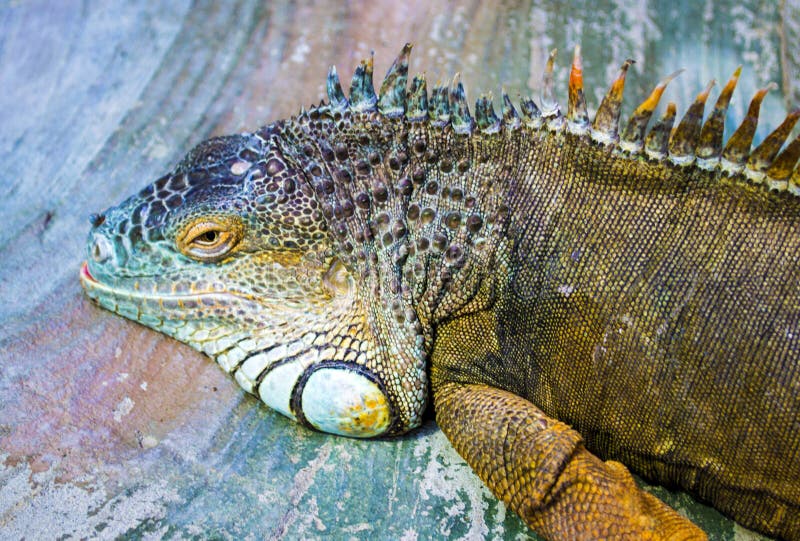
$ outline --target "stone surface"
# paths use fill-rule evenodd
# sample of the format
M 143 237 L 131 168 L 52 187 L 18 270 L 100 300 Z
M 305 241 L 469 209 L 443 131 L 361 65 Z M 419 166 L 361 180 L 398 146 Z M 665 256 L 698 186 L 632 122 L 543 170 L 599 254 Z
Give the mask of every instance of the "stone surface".
M 377 74 L 383 74 L 406 40 L 414 43 L 411 72 L 425 70 L 431 83 L 460 71 L 472 97 L 505 84 L 510 94 L 537 92 L 547 51 L 562 48 L 558 78 L 562 104 L 566 99 L 567 64 L 573 44 L 582 42 L 589 106 L 595 108 L 617 68 L 628 57 L 638 60 L 629 77 L 625 112 L 630 111 L 660 77 L 682 66 L 688 69 L 667 92 L 682 110 L 711 77 L 724 81 L 740 62 L 746 67 L 730 115 L 740 120 L 754 90 L 772 79 L 782 85 L 764 104 L 765 126 L 776 126 L 798 93 L 797 47 L 800 9 L 795 2 L 716 0 L 665 3 L 634 0 L 562 2 L 545 1 L 442 3 L 433 8 L 421 1 L 334 2 L 177 2 L 6 2 L 0 8 L 0 275 L 0 536 L 4 539 L 106 538 L 381 539 L 514 539 L 528 536 L 522 523 L 493 498 L 450 447 L 432 421 L 413 434 L 395 440 L 355 441 L 303 430 L 249 398 L 209 360 L 189 348 L 93 306 L 81 294 L 77 278 L 90 212 L 100 211 L 156 178 L 196 143 L 210 136 L 255 128 L 323 98 L 326 67 L 335 62 L 345 82 L 352 67 L 374 48 Z M 751 535 L 688 496 L 652 489 L 722 539 L 750 539 Z

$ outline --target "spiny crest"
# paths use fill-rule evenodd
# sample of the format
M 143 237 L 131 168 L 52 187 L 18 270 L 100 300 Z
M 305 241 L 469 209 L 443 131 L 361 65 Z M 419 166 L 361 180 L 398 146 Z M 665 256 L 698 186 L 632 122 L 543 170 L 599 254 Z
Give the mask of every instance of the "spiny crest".
M 574 134 L 582 135 L 587 133 L 590 125 L 583 87 L 583 73 L 582 60 L 580 54 L 580 46 L 575 47 L 572 66 L 569 77 L 569 100 L 567 116 L 568 128 Z
M 712 88 L 716 83 L 713 79 L 707 86 L 696 98 L 693 104 L 690 106 L 669 140 L 669 152 L 673 161 L 678 164 L 691 163 L 694 159 L 695 150 L 702 124 L 705 104 Z
M 464 88 L 460 80 L 460 74 L 457 73 L 450 88 L 450 106 L 451 116 L 450 120 L 453 130 L 459 134 L 470 134 L 474 131 L 475 122 L 470 114 Z
M 490 134 L 499 132 L 501 128 L 501 119 L 497 117 L 494 110 L 492 101 L 492 95 L 483 94 L 478 99 L 475 106 L 476 110 L 476 122 L 479 129 L 484 133 Z
M 406 102 L 406 88 L 408 69 L 408 61 L 412 45 L 407 42 L 401 52 L 388 71 L 380 89 L 380 97 L 378 101 L 378 110 L 386 117 L 393 118 L 402 116 L 405 112 Z
M 525 124 L 532 129 L 537 130 L 543 126 L 543 115 L 532 99 L 528 97 L 520 99 L 520 106 L 525 120 Z
M 428 95 L 425 75 L 416 75 L 407 89 L 408 63 L 412 45 L 406 44 L 388 71 L 381 85 L 379 95 L 375 94 L 372 77 L 373 65 L 372 56 L 358 64 L 352 79 L 349 98 L 343 92 L 335 67 L 330 68 L 327 83 L 329 105 L 317 108 L 319 112 L 341 112 L 348 110 L 358 113 L 378 112 L 386 118 L 402 118 L 413 123 L 425 122 L 443 129 L 450 127 L 456 134 L 469 135 L 479 132 L 487 135 L 518 130 L 522 125 L 531 130 L 564 131 L 580 137 L 585 137 L 629 157 L 643 156 L 650 159 L 665 160 L 680 166 L 694 165 L 704 170 L 718 171 L 729 176 L 739 175 L 773 190 L 788 191 L 800 196 L 800 137 L 783 147 L 800 117 L 800 110 L 793 111 L 759 146 L 751 150 L 762 101 L 774 84 L 759 90 L 751 101 L 747 116 L 723 146 L 724 123 L 730 101 L 743 68 L 738 67 L 722 89 L 708 118 L 703 122 L 705 106 L 714 85 L 714 80 L 699 94 L 675 127 L 677 109 L 674 103 L 669 103 L 664 114 L 648 131 L 651 118 L 668 84 L 684 70 L 678 70 L 661 80 L 646 99 L 634 110 L 624 127 L 620 130 L 620 119 L 626 75 L 634 60 L 625 60 L 591 121 L 588 114 L 583 83 L 583 69 L 579 46 L 575 48 L 569 78 L 567 114 L 563 115 L 555 96 L 553 75 L 557 50 L 550 51 L 544 72 L 539 106 L 530 98 L 519 98 L 519 112 L 503 89 L 500 117 L 495 113 L 492 96 L 484 94 L 475 101 L 475 116 L 471 115 L 464 88 L 457 73 L 450 85 L 437 83 Z
M 624 88 L 625 79 L 628 69 L 635 60 L 628 59 L 622 65 L 618 75 L 598 108 L 592 128 L 593 137 L 597 140 L 605 144 L 613 144 L 619 140 L 618 133 L 618 127 Z
M 724 121 L 730 100 L 741 73 L 742 67 L 739 66 L 726 84 L 719 96 L 712 112 L 703 126 L 700 135 L 696 152 L 698 163 L 704 166 L 713 166 L 713 161 L 718 158 L 722 149 L 724 126 Z
M 356 112 L 363 112 L 374 111 L 377 101 L 373 85 L 373 56 L 370 54 L 370 58 L 362 61 L 355 71 L 351 82 L 350 95 L 350 109 Z
M 551 123 L 550 128 L 557 129 L 563 125 L 561 111 L 554 93 L 554 79 L 553 75 L 555 60 L 557 53 L 557 49 L 553 49 L 550 53 L 547 61 L 543 78 L 543 84 L 541 94 L 541 108 L 542 116 L 545 120 L 554 119 L 558 122 Z
M 729 140 L 724 149 L 722 154 L 723 168 L 727 169 L 732 172 L 737 172 L 741 170 L 748 156 L 751 145 L 757 126 L 761 103 L 768 92 L 776 87 L 773 82 L 767 87 L 760 89 L 752 99 L 745 118 Z
M 431 98 L 431 107 L 429 111 L 429 117 L 433 125 L 443 127 L 449 124 L 450 120 L 450 111 L 449 92 L 447 87 L 438 82 L 433 90 Z
M 346 109 L 348 105 L 348 101 L 342 89 L 335 66 L 331 66 L 328 74 L 327 83 L 327 92 L 330 102 L 330 107 L 335 110 L 340 111 Z
M 412 81 L 411 87 L 407 104 L 406 116 L 409 121 L 414 122 L 420 122 L 425 120 L 428 115 L 428 101 L 426 83 L 424 75 L 416 75 Z
M 663 159 L 667 154 L 669 141 L 676 115 L 676 106 L 674 102 L 669 102 L 665 112 L 661 118 L 656 123 L 645 139 L 645 151 L 646 155 L 654 159 Z
M 653 113 L 657 107 L 661 97 L 668 84 L 684 70 L 679 70 L 669 75 L 659 82 L 646 100 L 639 105 L 631 116 L 622 137 L 620 144 L 621 149 L 634 154 L 642 150 L 647 126 Z M 620 105 L 616 105 L 618 110 Z
M 502 121 L 506 128 L 513 131 L 517 129 L 521 124 L 520 118 L 504 88 L 502 89 L 502 108 L 501 112 L 503 117 Z

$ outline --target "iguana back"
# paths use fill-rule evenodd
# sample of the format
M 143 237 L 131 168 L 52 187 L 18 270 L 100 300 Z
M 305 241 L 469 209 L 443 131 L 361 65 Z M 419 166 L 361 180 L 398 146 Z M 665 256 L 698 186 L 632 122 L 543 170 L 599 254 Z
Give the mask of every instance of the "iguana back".
M 501 288 L 490 316 L 460 318 L 441 328 L 433 362 L 449 378 L 464 382 L 484 382 L 528 398 L 550 416 L 570 424 L 600 456 L 621 461 L 650 480 L 692 491 L 732 516 L 759 516 L 758 528 L 781 532 L 778 523 L 797 525 L 800 502 L 800 364 L 800 280 L 800 203 L 798 199 L 707 175 L 692 168 L 644 161 L 621 161 L 596 145 L 568 134 L 542 142 L 520 141 L 520 164 L 507 198 L 510 209 L 508 279 Z M 497 336 L 488 353 L 485 344 L 488 336 Z

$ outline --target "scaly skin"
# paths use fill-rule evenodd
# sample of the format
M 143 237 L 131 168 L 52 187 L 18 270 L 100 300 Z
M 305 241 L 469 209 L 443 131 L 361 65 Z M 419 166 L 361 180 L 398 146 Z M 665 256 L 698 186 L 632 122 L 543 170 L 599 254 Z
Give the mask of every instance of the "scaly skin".
M 346 99 L 334 69 L 328 77 L 329 103 L 247 134 L 213 139 L 198 146 L 168 175 L 116 207 L 92 218 L 88 263 L 80 273 L 87 294 L 103 306 L 185 342 L 211 356 L 247 390 L 286 415 L 315 429 L 358 437 L 399 434 L 417 426 L 431 399 L 442 430 L 495 494 L 546 538 L 704 539 L 704 533 L 662 503 L 637 488 L 624 464 L 651 480 L 688 490 L 750 527 L 775 536 L 800 540 L 800 281 L 800 183 L 798 139 L 778 153 L 799 115 L 794 113 L 755 150 L 749 149 L 763 92 L 756 95 L 747 118 L 723 149 L 722 120 L 740 70 L 724 88 L 708 121 L 702 125 L 706 88 L 674 130 L 674 104 L 646 135 L 646 126 L 671 75 L 637 108 L 619 137 L 618 121 L 627 61 L 591 124 L 586 113 L 579 54 L 572 63 L 568 113 L 563 117 L 547 85 L 540 106 L 523 99 L 520 115 L 505 95 L 500 119 L 485 96 L 478 99 L 471 117 L 460 82 L 428 93 L 420 76 L 406 90 L 408 45 L 387 74 L 378 97 L 372 89 L 372 60 L 358 66 Z M 552 81 L 553 54 L 544 80 Z

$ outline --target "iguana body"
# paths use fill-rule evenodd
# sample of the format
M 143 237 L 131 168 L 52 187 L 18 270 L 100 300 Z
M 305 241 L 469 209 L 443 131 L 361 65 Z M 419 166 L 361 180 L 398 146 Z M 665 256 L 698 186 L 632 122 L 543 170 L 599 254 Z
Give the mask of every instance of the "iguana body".
M 174 171 L 120 205 L 92 218 L 88 266 L 81 271 L 84 287 L 101 305 L 180 339 L 209 354 L 245 388 L 281 412 L 319 430 L 362 437 L 399 434 L 418 425 L 431 395 L 440 427 L 490 488 L 539 532 L 550 538 L 694 538 L 703 534 L 653 497 L 638 490 L 620 461 L 651 480 L 690 491 L 746 525 L 775 536 L 800 540 L 800 206 L 799 141 L 777 154 L 799 115 L 793 113 L 759 148 L 749 152 L 762 92 L 755 99 L 748 118 L 722 148 L 722 122 L 738 70 L 701 129 L 706 89 L 673 132 L 674 105 L 645 138 L 645 128 L 668 79 L 635 112 L 621 139 L 616 130 L 627 62 L 590 125 L 585 110 L 579 56 L 572 65 L 568 115 L 562 116 L 547 84 L 540 108 L 524 99 L 520 115 L 505 95 L 500 119 L 483 96 L 471 117 L 460 83 L 428 93 L 420 76 L 406 89 L 408 45 L 374 95 L 371 60 L 356 69 L 348 100 L 333 69 L 327 83 L 330 102 L 249 134 L 213 139 L 195 148 Z

